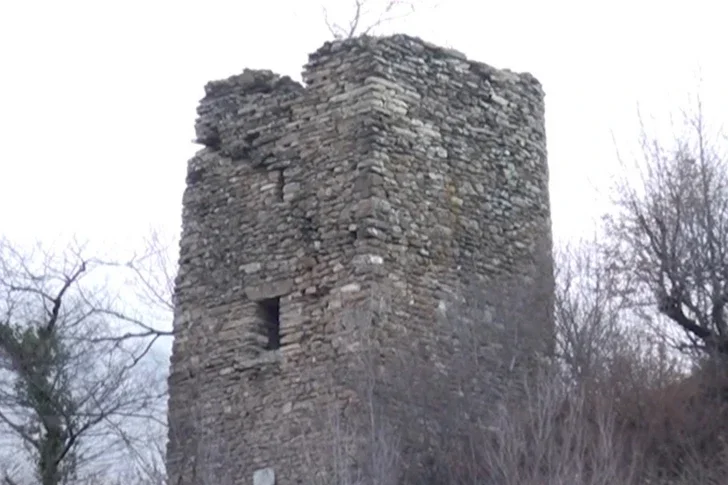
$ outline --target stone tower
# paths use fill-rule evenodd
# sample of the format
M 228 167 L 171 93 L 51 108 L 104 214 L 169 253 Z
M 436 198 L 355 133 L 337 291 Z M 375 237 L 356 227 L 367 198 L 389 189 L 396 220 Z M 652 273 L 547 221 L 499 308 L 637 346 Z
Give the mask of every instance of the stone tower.
M 304 483 L 333 452 L 321 412 L 333 404 L 361 403 L 360 380 L 341 370 L 352 368 L 359 348 L 352 327 L 375 326 L 376 370 L 387 388 L 387 362 L 397 356 L 423 370 L 424 376 L 407 375 L 405 380 L 440 381 L 448 374 L 448 356 L 458 352 L 458 339 L 441 317 L 450 300 L 474 280 L 498 291 L 498 300 L 516 299 L 511 318 L 542 327 L 551 326 L 553 282 L 543 91 L 533 76 L 498 70 L 407 35 L 364 37 L 328 43 L 311 55 L 303 73 L 305 86 L 267 71 L 251 71 L 209 84 L 198 109 L 197 142 L 204 146 L 189 162 L 176 293 L 175 332 L 170 378 L 168 466 L 169 484 L 241 484 L 273 478 L 278 485 Z M 389 393 L 389 415 L 397 417 L 398 392 Z M 418 452 L 415 437 L 401 444 L 403 454 Z M 349 325 L 357 311 L 359 323 Z

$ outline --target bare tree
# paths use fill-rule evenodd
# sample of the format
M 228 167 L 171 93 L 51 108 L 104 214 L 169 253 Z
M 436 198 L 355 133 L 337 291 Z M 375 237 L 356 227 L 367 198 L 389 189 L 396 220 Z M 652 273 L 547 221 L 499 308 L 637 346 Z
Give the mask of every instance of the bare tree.
M 174 310 L 173 294 L 177 267 L 177 248 L 178 234 L 163 234 L 160 230 L 153 228 L 144 242 L 143 252 L 123 264 L 131 273 L 131 278 L 128 282 L 131 287 L 137 290 L 137 296 L 145 309 L 157 309 L 170 317 Z M 156 329 L 154 330 L 161 335 L 168 335 Z
M 99 469 L 111 469 L 119 464 L 119 458 L 141 440 L 140 433 L 154 426 L 163 426 L 163 376 L 148 358 L 155 340 L 172 332 L 157 329 L 125 306 L 108 282 L 108 270 L 120 266 L 84 256 L 84 248 L 78 245 L 57 253 L 41 250 L 26 253 L 3 239 L 0 243 L 0 428 L 15 437 L 15 458 L 20 459 L 24 453 L 32 460 L 37 480 L 44 485 L 54 485 L 87 479 L 97 475 Z M 9 484 L 13 477 L 6 475 Z
M 626 175 L 617 187 L 617 210 L 605 220 L 609 241 L 607 256 L 611 263 L 611 269 L 620 280 L 633 308 L 647 310 L 642 313 L 643 320 L 652 324 L 678 348 L 692 352 L 728 355 L 728 326 L 725 313 L 728 293 L 728 168 L 723 150 L 724 136 L 711 134 L 705 119 L 703 107 L 698 97 L 693 113 L 683 112 L 670 145 L 649 135 L 643 122 L 640 142 L 643 159 L 629 167 L 622 158 Z M 663 325 L 668 320 L 680 331 L 677 335 L 670 327 Z M 652 308 L 660 313 L 656 316 L 651 313 Z
M 648 335 L 641 332 L 639 328 L 630 327 L 631 312 L 627 299 L 623 296 L 619 278 L 610 271 L 610 262 L 604 256 L 597 238 L 564 246 L 555 251 L 556 283 L 555 287 L 554 312 L 556 331 L 556 358 L 570 383 L 579 385 L 592 382 L 606 375 L 620 354 L 641 345 L 652 345 L 646 342 Z
M 352 11 L 346 23 L 342 24 L 331 19 L 327 8 L 323 7 L 324 20 L 331 35 L 338 40 L 350 38 L 360 35 L 368 35 L 383 24 L 408 15 L 414 12 L 415 2 L 411 0 L 384 0 L 379 2 L 370 0 L 353 0 Z

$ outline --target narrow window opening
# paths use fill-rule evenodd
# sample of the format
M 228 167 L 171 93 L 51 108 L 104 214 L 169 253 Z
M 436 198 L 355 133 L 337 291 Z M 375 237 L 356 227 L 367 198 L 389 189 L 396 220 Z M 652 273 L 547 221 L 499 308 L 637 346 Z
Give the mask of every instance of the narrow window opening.
M 283 201 L 284 200 L 283 193 L 284 183 L 285 185 L 284 171 L 282 170 L 278 170 L 277 187 L 277 196 L 279 201 Z
M 258 301 L 258 312 L 261 319 L 263 334 L 268 338 L 265 346 L 265 350 L 275 350 L 280 348 L 280 298 L 272 298 Z

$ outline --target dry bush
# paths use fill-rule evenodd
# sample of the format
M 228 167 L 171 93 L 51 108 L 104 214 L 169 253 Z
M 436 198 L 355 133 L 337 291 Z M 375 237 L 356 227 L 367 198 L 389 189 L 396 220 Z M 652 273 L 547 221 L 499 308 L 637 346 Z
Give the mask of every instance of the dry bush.
M 527 376 L 526 369 L 536 362 L 534 348 L 547 349 L 553 330 L 537 322 L 521 318 L 529 306 L 526 299 L 506 300 L 505 295 L 509 288 L 500 280 L 498 286 L 487 291 L 475 284 L 460 294 L 462 298 L 448 302 L 446 313 L 432 330 L 453 339 L 452 347 L 433 349 L 417 345 L 392 353 L 386 344 L 389 331 L 397 326 L 386 320 L 396 313 L 390 295 L 376 300 L 345 317 L 353 346 L 351 364 L 338 382 L 346 382 L 358 399 L 356 420 L 346 420 L 334 404 L 328 411 L 324 426 L 334 449 L 321 462 L 317 452 L 313 451 L 309 460 L 314 470 L 330 470 L 310 482 L 328 484 L 368 483 L 379 485 L 401 483 L 450 483 L 455 471 L 446 457 L 457 455 L 467 444 L 477 441 L 473 432 L 498 412 L 495 404 L 506 398 L 516 376 Z M 358 466 L 351 469 L 347 457 L 353 457 Z M 527 322 L 522 325 L 508 322 Z M 519 293 L 510 291 L 512 297 Z
M 397 388 L 388 392 L 409 406 L 408 416 L 397 415 L 394 427 L 406 443 L 426 435 L 427 463 L 402 463 L 405 469 L 425 466 L 425 473 L 407 476 L 406 483 L 582 485 L 656 483 L 711 483 L 728 464 L 721 423 L 725 422 L 728 379 L 720 363 L 712 362 L 690 373 L 664 346 L 657 346 L 633 329 L 620 323 L 625 314 L 613 286 L 605 278 L 599 258 L 572 260 L 571 287 L 559 281 L 557 308 L 558 353 L 553 360 L 533 359 L 529 353 L 549 335 L 536 319 L 523 319 L 529 302 L 519 292 L 471 287 L 458 302 L 451 303 L 446 321 L 463 344 L 439 365 L 447 370 L 442 372 L 408 356 L 388 363 L 395 366 L 378 385 Z
M 588 385 L 566 385 L 561 369 L 544 370 L 537 378 L 524 379 L 487 419 L 472 427 L 467 435 L 459 436 L 459 443 L 453 440 L 447 449 L 438 450 L 442 467 L 439 483 L 463 484 L 468 483 L 508 485 L 522 484 L 577 485 L 660 483 L 671 484 L 722 483 L 727 465 L 728 449 L 725 442 L 726 402 L 723 396 L 726 382 L 713 375 L 695 374 L 679 379 L 657 383 L 644 380 L 644 376 L 673 372 L 659 367 L 665 363 L 656 358 L 647 359 L 642 355 L 625 353 L 619 357 L 611 375 Z
M 458 483 L 481 483 L 505 485 L 551 484 L 556 485 L 577 484 L 590 485 L 619 483 L 630 484 L 639 467 L 639 458 L 632 453 L 632 445 L 619 433 L 611 402 L 596 400 L 586 393 L 563 386 L 560 376 L 545 371 L 536 382 L 524 381 L 516 400 L 506 400 L 492 417 L 487 428 L 473 431 L 470 442 L 470 455 L 456 476 Z
M 305 465 L 308 472 L 304 481 L 311 485 L 398 485 L 401 473 L 399 441 L 392 427 L 379 416 L 364 413 L 352 419 L 352 415 L 346 415 L 339 403 L 332 403 L 324 409 L 318 417 L 322 425 L 323 433 L 317 435 L 315 440 L 305 436 L 302 440 Z M 321 454 L 321 440 L 325 449 Z
M 381 373 L 380 349 L 377 344 L 375 328 L 371 324 L 373 315 L 378 314 L 382 302 L 374 300 L 360 308 L 351 311 L 344 315 L 343 327 L 350 329 L 347 341 L 349 348 L 349 360 L 333 363 L 328 373 L 329 379 L 320 395 L 328 404 L 313 414 L 313 429 L 300 436 L 304 457 L 306 472 L 303 482 L 313 485 L 398 485 L 402 474 L 402 461 L 400 436 L 387 413 L 385 403 L 382 399 L 382 387 L 388 383 Z M 342 382 L 347 382 L 343 390 Z
M 324 5 L 323 10 L 324 21 L 332 37 L 337 40 L 352 38 L 359 35 L 368 35 L 372 33 L 384 24 L 399 19 L 403 19 L 414 12 L 416 4 L 423 2 L 410 0 L 386 0 L 382 1 L 360 0 L 353 0 L 347 9 L 347 19 L 346 23 L 340 23 L 330 18 L 329 10 Z
M 725 469 L 728 464 L 725 460 L 727 451 L 725 438 L 728 427 L 728 402 L 725 397 L 728 386 L 728 376 L 724 373 L 716 373 L 711 369 L 697 369 L 689 375 L 679 377 L 658 386 L 651 386 L 649 382 L 633 385 L 628 393 L 624 393 L 617 410 L 619 423 L 623 434 L 635 440 L 644 459 L 644 468 L 649 469 L 652 475 L 664 479 L 676 480 L 689 477 L 702 476 L 701 481 L 692 483 L 708 483 L 702 479 Z

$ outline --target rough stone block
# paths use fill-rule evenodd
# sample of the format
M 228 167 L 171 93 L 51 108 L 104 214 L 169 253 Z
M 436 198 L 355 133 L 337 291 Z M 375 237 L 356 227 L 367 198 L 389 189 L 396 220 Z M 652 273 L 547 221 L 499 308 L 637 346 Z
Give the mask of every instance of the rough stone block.
M 253 473 L 253 485 L 276 485 L 274 469 L 270 468 L 265 468 L 257 470 Z

